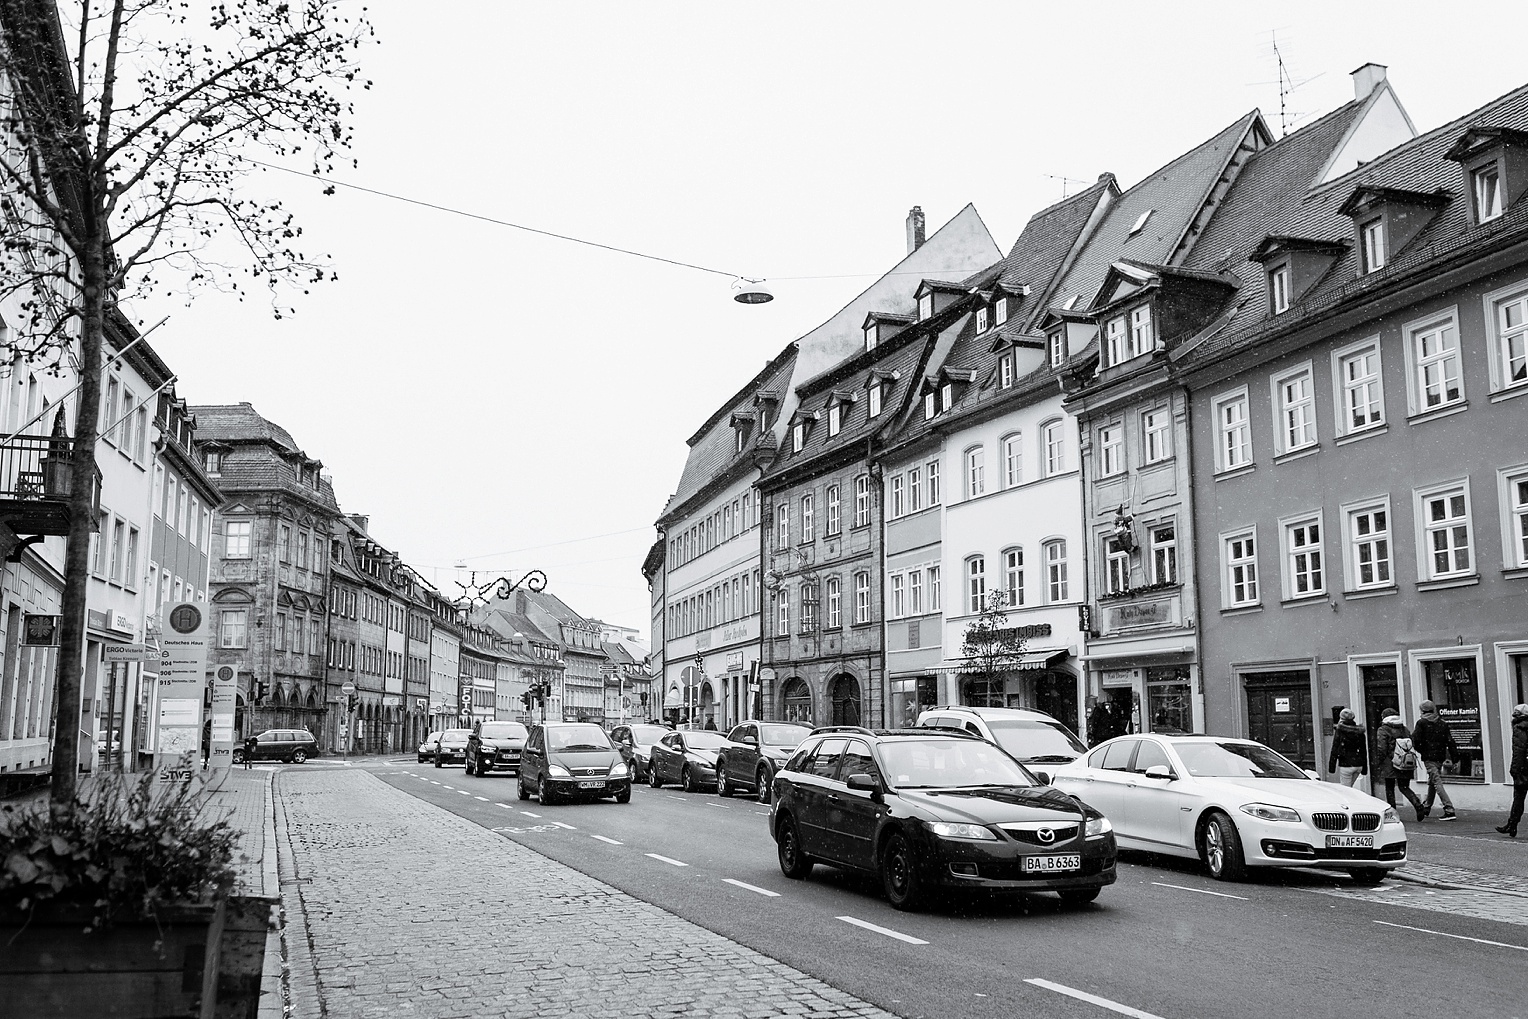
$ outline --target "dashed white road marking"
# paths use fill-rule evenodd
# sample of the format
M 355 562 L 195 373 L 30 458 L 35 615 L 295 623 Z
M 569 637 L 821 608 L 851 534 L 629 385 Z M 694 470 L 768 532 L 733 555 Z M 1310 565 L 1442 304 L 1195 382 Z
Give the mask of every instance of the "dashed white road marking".
M 462 795 L 473 795 L 469 791 L 465 790 L 456 790 Z
M 489 802 L 487 797 L 479 796 L 473 796 L 476 800 L 484 802 Z
M 1099 1006 L 1136 1019 L 1162 1019 L 1159 1016 L 1080 990 L 1039 978 L 1027 978 L 1024 982 L 1061 994 Z
M 780 897 L 781 893 L 763 888 L 734 879 L 726 878 L 724 882 L 743 889 L 749 891 L 768 897 Z
M 1250 901 L 1245 897 L 1186 886 L 1153 881 L 1152 884 L 1157 886 L 1182 890 L 1243 901 Z
M 553 821 L 549 823 L 565 830 L 577 830 L 576 827 L 562 822 Z
M 650 858 L 678 867 L 685 867 L 689 866 L 687 863 L 665 856 L 653 853 L 646 853 L 645 855 Z
M 911 944 L 920 945 L 930 943 L 927 941 L 850 916 L 837 916 L 838 920 Z
M 495 805 L 505 809 L 513 810 L 514 808 L 509 804 L 501 802 L 496 802 Z
M 664 794 L 669 798 L 673 799 L 688 802 L 688 797 L 679 796 L 671 794 Z
M 704 801 L 706 805 L 717 807 L 725 809 L 730 809 L 730 805 L 715 802 L 707 800 L 708 801 Z
M 770 811 L 754 811 L 755 814 L 761 816 L 769 816 Z
M 1391 927 L 1473 942 L 1481 944 L 1528 952 L 1528 946 L 1517 945 L 1484 939 L 1477 938 L 1411 926 L 1377 920 L 1373 923 Z
M 615 839 L 600 835 L 590 835 L 592 839 L 598 840 L 611 845 L 622 845 L 625 844 Z
M 522 810 L 520 811 L 523 815 L 534 818 L 539 818 L 541 815 L 530 812 L 529 811 Z

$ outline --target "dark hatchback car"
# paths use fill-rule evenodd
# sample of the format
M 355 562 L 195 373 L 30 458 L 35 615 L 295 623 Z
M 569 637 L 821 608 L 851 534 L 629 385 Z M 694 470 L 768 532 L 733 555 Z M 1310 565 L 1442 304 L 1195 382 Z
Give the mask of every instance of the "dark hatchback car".
M 987 893 L 1058 892 L 1066 903 L 1088 903 L 1116 879 L 1116 843 L 1109 820 L 1082 801 L 1042 784 L 1009 754 L 972 734 L 930 729 L 875 731 L 852 726 L 814 730 L 775 778 L 770 824 L 783 874 L 799 880 L 818 862 L 879 874 L 886 898 L 898 909 L 913 909 L 937 892 L 976 891 Z
M 256 745 L 252 755 L 248 755 L 242 741 L 234 746 L 232 759 L 235 764 L 243 764 L 247 756 L 252 760 L 276 760 L 292 763 L 303 763 L 309 758 L 318 754 L 317 739 L 308 729 L 270 729 L 256 735 Z
M 484 776 L 495 770 L 518 772 L 521 762 L 522 751 L 528 735 L 527 727 L 519 722 L 507 721 L 480 721 L 468 737 L 464 761 L 466 773 Z
M 634 781 L 645 781 L 652 746 L 671 730 L 666 726 L 649 723 L 620 724 L 611 730 L 610 738 L 631 768 Z
M 716 766 L 717 792 L 725 797 L 737 792 L 753 792 L 762 803 L 769 802 L 774 773 L 782 768 L 798 746 L 812 731 L 809 727 L 787 723 L 744 721 L 728 732 L 726 743 L 718 752 Z
M 448 764 L 465 763 L 467 742 L 472 730 L 464 728 L 445 729 L 440 735 L 435 747 L 434 764 L 435 768 L 441 768 Z
M 518 777 L 518 796 L 525 801 L 534 792 L 544 806 L 578 798 L 598 798 L 613 796 L 618 803 L 629 803 L 632 791 L 631 771 L 603 729 L 594 723 L 545 723 L 532 726 L 523 750 Z
M 683 730 L 670 732 L 652 746 L 647 771 L 648 784 L 653 788 L 660 788 L 663 784 L 677 782 L 688 792 L 698 792 L 704 787 L 715 787 L 717 780 L 716 765 L 717 755 L 726 743 L 726 737 L 716 730 Z

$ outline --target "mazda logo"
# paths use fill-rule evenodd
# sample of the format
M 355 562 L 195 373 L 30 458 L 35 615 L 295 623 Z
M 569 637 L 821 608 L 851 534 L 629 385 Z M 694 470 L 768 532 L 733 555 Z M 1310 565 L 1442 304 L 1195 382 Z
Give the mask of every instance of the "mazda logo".
M 1054 830 L 1048 827 L 1037 828 L 1036 834 L 1037 840 L 1043 844 L 1049 844 L 1053 842 L 1056 836 Z

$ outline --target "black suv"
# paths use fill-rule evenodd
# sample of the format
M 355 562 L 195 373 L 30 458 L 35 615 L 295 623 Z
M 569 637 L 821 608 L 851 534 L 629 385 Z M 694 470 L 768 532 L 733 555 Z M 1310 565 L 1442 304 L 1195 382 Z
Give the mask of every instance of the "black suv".
M 1109 820 L 1081 801 L 1041 782 L 1008 753 L 972 734 L 938 729 L 872 730 L 856 727 L 815 729 L 775 777 L 770 822 L 783 874 L 804 879 L 816 861 L 880 874 L 886 898 L 898 909 L 914 909 L 934 891 L 971 890 L 993 893 L 1056 891 L 1067 903 L 1088 903 L 1116 879 L 1116 843 Z
M 466 773 L 485 776 L 495 769 L 512 772 L 519 772 L 522 752 L 528 733 L 526 726 L 518 722 L 508 721 L 479 721 L 467 740 L 464 765 Z
M 317 739 L 308 729 L 271 729 L 257 734 L 253 755 L 248 755 L 242 742 L 235 744 L 232 759 L 234 764 L 244 764 L 247 755 L 252 760 L 276 760 L 292 763 L 304 763 L 309 757 L 318 755 Z

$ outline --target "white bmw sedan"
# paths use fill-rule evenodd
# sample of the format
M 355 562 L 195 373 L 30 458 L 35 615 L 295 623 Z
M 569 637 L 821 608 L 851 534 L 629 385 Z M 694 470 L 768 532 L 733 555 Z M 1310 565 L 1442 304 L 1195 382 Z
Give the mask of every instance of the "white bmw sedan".
M 1319 781 L 1273 750 L 1255 741 L 1224 737 L 1142 734 L 1116 737 L 1052 773 L 1053 783 L 1103 812 L 1112 823 L 1119 846 L 1202 860 L 1213 877 L 1223 880 L 1239 879 L 1247 866 L 1344 868 L 1360 883 L 1377 883 L 1406 860 L 1406 832 L 1395 810 L 1381 800 L 1353 788 Z

